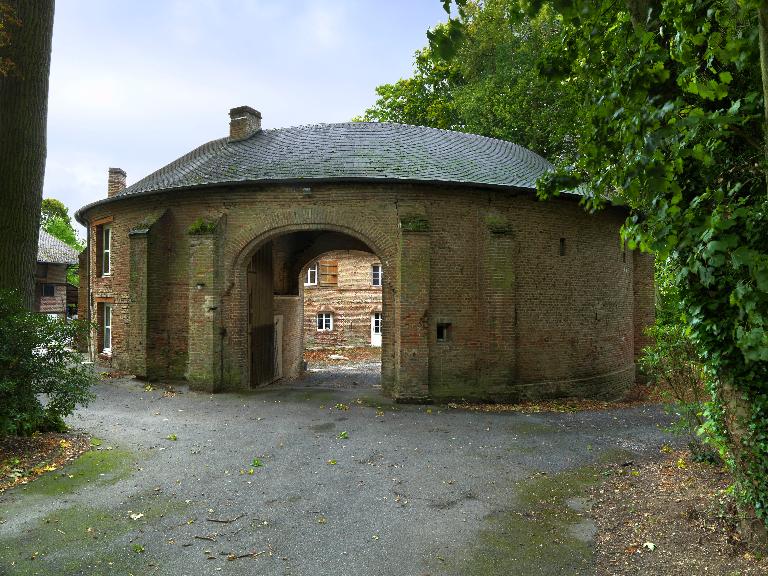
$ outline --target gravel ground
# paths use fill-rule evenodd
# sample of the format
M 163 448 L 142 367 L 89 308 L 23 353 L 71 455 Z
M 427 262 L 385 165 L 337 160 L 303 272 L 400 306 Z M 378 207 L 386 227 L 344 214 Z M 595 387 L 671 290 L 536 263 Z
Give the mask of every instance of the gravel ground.
M 322 371 L 310 375 L 309 382 L 328 389 L 306 388 L 307 382 L 240 394 L 209 395 L 161 387 L 146 391 L 144 384 L 125 378 L 104 381 L 96 387 L 97 400 L 71 417 L 70 424 L 99 438 L 98 447 L 61 471 L 0 495 L 0 574 L 157 574 L 180 575 L 222 574 L 347 575 L 510 574 L 588 574 L 594 571 L 593 530 L 578 496 L 599 480 L 601 467 L 621 459 L 657 459 L 660 447 L 671 440 L 658 426 L 666 421 L 659 407 L 558 414 L 474 413 L 437 406 L 394 406 L 356 371 L 334 376 Z
M 278 382 L 270 388 L 296 388 L 337 389 L 357 390 L 365 393 L 381 388 L 381 362 L 366 362 L 341 365 L 330 365 L 323 363 L 310 363 L 307 370 L 302 377 L 285 383 Z

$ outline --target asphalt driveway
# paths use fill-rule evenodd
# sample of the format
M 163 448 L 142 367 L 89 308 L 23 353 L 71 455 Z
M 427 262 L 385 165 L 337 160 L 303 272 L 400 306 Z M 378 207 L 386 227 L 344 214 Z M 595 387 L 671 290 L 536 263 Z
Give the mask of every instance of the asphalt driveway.
M 334 575 L 541 574 L 590 574 L 593 530 L 582 497 L 584 491 L 608 473 L 608 464 L 655 457 L 669 437 L 659 428 L 666 421 L 659 407 L 561 414 L 472 413 L 435 406 L 395 406 L 372 390 L 280 388 L 244 394 L 205 395 L 178 388 L 175 395 L 158 386 L 148 392 L 139 381 L 107 380 L 96 387 L 97 400 L 71 417 L 70 424 L 97 437 L 99 446 L 63 470 L 0 495 L 0 575 L 141 574 L 196 575 L 219 574 Z

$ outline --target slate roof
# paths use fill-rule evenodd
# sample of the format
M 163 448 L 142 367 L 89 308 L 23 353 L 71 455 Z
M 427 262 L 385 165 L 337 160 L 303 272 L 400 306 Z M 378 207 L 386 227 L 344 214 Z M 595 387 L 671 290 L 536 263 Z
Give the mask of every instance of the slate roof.
M 41 228 L 39 233 L 37 262 L 45 263 L 64 264 L 73 265 L 78 263 L 78 252 Z
M 396 180 L 472 184 L 533 189 L 538 176 L 551 168 L 551 164 L 533 152 L 509 142 L 466 133 L 393 123 L 344 123 L 315 125 L 259 131 L 248 139 L 230 142 L 228 138 L 213 140 L 128 187 L 120 195 L 126 196 L 154 191 L 214 184 L 254 181 L 327 180 Z

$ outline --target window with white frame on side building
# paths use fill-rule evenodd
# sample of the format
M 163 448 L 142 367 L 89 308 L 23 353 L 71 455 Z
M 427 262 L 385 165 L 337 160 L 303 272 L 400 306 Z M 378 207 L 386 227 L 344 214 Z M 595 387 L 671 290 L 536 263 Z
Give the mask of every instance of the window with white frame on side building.
M 317 314 L 317 331 L 333 331 L 333 314 L 330 312 L 321 312 Z
M 372 320 L 372 326 L 373 334 L 381 334 L 381 330 L 382 312 L 374 312 Z
M 107 276 L 111 274 L 111 226 L 108 225 L 103 226 L 102 257 L 102 275 Z
M 96 244 L 96 269 L 99 276 L 110 276 L 112 271 L 111 268 L 111 259 L 112 237 L 110 224 L 102 224 L 96 226 L 94 235 Z
M 382 286 L 382 268 L 380 264 L 372 264 L 372 286 Z
M 112 345 L 112 305 L 105 303 L 103 306 L 103 322 L 102 345 L 102 353 L 111 353 Z
M 304 286 L 316 286 L 318 283 L 318 264 L 314 262 L 307 270 Z

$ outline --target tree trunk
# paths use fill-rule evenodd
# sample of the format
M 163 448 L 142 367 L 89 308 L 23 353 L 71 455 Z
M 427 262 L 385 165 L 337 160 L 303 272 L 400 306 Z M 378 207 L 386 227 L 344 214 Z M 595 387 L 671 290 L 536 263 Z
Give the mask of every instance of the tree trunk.
M 766 165 L 766 186 L 768 189 L 768 0 L 761 0 L 758 5 L 758 19 L 759 35 L 760 61 L 764 101 L 764 126 L 763 141 Z
M 721 376 L 719 391 L 725 416 L 725 425 L 730 439 L 729 444 L 734 460 L 734 473 L 737 485 L 745 479 L 744 471 L 748 465 L 752 456 L 743 446 L 742 441 L 750 435 L 748 423 L 751 415 L 751 405 L 744 397 L 744 392 L 734 385 L 728 376 Z M 753 547 L 768 551 L 768 528 L 765 521 L 757 517 L 755 510 L 752 506 L 739 506 L 739 512 L 740 516 L 739 531 L 748 543 Z
M 11 30 L 10 44 L 2 48 L 0 54 L 14 62 L 16 68 L 7 76 L 0 77 L 0 207 L 0 289 L 14 289 L 19 291 L 27 307 L 32 308 L 40 214 L 46 154 L 46 122 L 54 6 L 54 0 L 3 0 L 14 9 L 21 22 L 20 26 Z

